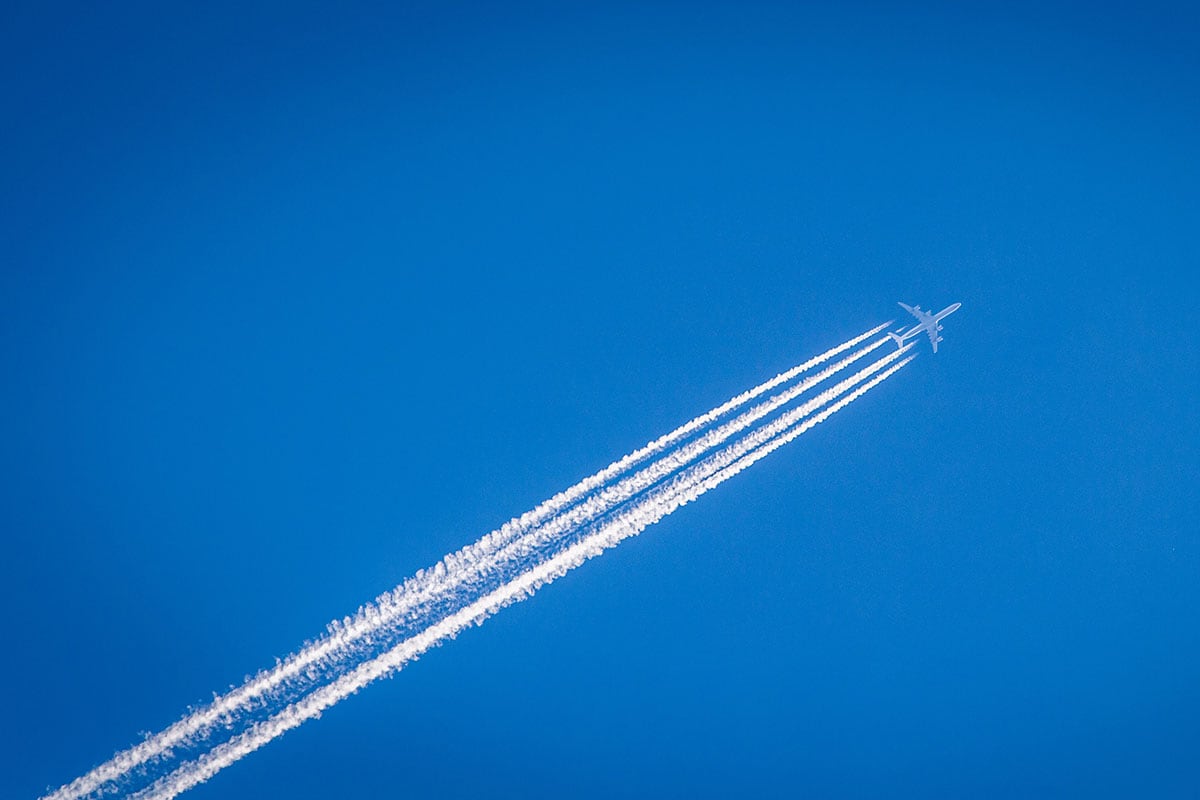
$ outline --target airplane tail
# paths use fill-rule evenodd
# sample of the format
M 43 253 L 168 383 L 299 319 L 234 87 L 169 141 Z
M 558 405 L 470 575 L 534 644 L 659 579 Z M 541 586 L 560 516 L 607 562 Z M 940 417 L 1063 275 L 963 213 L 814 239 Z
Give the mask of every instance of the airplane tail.
M 887 335 L 896 343 L 898 347 L 903 348 L 905 340 L 899 333 L 888 333 Z

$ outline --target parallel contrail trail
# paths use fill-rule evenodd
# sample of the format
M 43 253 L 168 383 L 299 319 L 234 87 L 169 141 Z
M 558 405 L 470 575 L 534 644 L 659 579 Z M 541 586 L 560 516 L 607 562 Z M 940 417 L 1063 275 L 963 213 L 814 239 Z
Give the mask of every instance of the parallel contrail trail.
M 171 748 L 195 746 L 219 728 L 232 728 L 249 721 L 251 711 L 270 710 L 272 694 L 296 679 L 293 693 L 309 690 L 314 683 L 337 676 L 330 668 L 364 654 L 348 650 L 365 640 L 369 648 L 375 634 L 440 595 L 459 591 L 487 572 L 513 564 L 572 528 L 576 529 L 602 516 L 703 454 L 887 341 L 882 339 L 713 430 L 617 484 L 604 487 L 607 482 L 741 406 L 873 336 L 891 323 L 885 323 L 736 397 L 632 453 L 460 551 L 364 607 L 354 618 L 331 624 L 328 633 L 267 672 L 262 672 L 240 687 L 47 796 L 47 800 L 82 798 L 111 783 L 119 783 L 143 766 L 174 755 Z M 899 356 L 895 353 L 838 385 L 839 391 L 828 390 L 785 417 L 753 433 L 755 445 L 778 433 L 782 419 L 791 424 L 858 380 Z M 563 510 L 602 486 L 603 491 L 564 514 Z M 210 758 L 230 741 L 204 756 Z
M 138 800 L 168 800 L 200 783 L 289 730 L 319 715 L 325 710 L 379 678 L 391 674 L 432 647 L 491 616 L 505 606 L 518 602 L 577 566 L 634 535 L 733 476 L 831 416 L 911 362 L 915 356 L 908 356 L 808 419 L 786 425 L 775 434 L 747 449 L 734 444 L 718 452 L 707 474 L 682 475 L 651 493 L 652 497 L 614 515 L 597 531 L 410 639 L 264 720 L 132 796 Z M 877 362 L 861 372 L 876 371 L 908 350 L 911 345 Z
M 397 601 L 423 596 L 445 581 L 432 568 L 383 595 L 343 623 L 333 622 L 327 634 L 268 670 L 203 707 L 47 796 L 46 800 L 79 800 L 110 782 L 117 781 L 140 766 L 155 761 L 174 748 L 205 737 L 215 728 L 227 728 L 244 709 L 261 706 L 261 699 L 292 678 L 303 676 L 315 665 L 387 621 L 387 611 L 402 616 L 411 603 Z M 773 389 L 788 382 L 881 332 L 892 323 L 887 321 L 736 396 L 593 474 L 451 556 L 451 560 L 478 561 L 500 550 L 511 541 L 551 519 L 583 497 L 639 463 L 664 452 L 679 441 Z M 372 613 L 371 605 L 380 613 Z

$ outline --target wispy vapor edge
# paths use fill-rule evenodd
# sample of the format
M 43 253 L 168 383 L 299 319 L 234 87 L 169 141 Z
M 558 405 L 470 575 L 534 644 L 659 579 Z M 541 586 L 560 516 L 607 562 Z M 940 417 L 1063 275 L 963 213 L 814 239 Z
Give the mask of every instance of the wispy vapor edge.
M 168 800 L 204 781 L 275 738 L 305 722 L 379 678 L 389 675 L 441 642 L 450 639 L 473 624 L 478 625 L 504 607 L 527 598 L 540 588 L 627 538 L 632 537 L 680 507 L 692 501 L 832 416 L 911 362 L 915 356 L 908 356 L 814 415 L 788 427 L 704 477 L 679 478 L 669 488 L 628 509 L 616 514 L 593 534 L 406 641 L 259 723 L 132 796 L 138 800 Z M 875 363 L 881 365 L 895 360 L 907 347 Z M 720 452 L 735 450 L 735 444 Z
M 171 753 L 171 749 L 204 737 L 213 728 L 226 726 L 242 710 L 262 706 L 262 699 L 287 681 L 306 672 L 345 646 L 347 642 L 366 635 L 388 621 L 387 607 L 394 604 L 393 615 L 403 614 L 412 603 L 394 603 L 402 598 L 420 597 L 446 585 L 447 571 L 434 568 L 423 571 L 341 622 L 332 622 L 326 635 L 310 643 L 269 670 L 261 671 L 250 680 L 129 749 L 115 754 L 110 760 L 46 796 L 43 800 L 80 800 L 107 784 L 118 781 L 135 769 Z M 502 550 L 508 543 L 553 518 L 569 506 L 646 459 L 663 452 L 687 436 L 707 426 L 724 415 L 865 341 L 889 326 L 891 321 L 877 326 L 742 393 L 629 454 L 509 522 L 474 543 L 447 557 L 448 562 L 476 562 Z

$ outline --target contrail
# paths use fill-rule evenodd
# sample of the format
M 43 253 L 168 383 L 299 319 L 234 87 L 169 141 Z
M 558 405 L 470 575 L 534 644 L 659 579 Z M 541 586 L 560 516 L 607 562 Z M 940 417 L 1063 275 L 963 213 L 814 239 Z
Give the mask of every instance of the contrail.
M 363 608 L 354 617 L 330 624 L 327 634 L 266 671 L 262 671 L 241 686 L 127 750 L 47 796 L 45 800 L 77 800 L 168 754 L 173 749 L 206 737 L 214 729 L 232 726 L 241 713 L 265 705 L 264 699 L 292 679 L 313 675 L 311 670 L 350 644 L 407 612 L 415 602 L 427 601 L 435 590 L 446 585 L 448 576 L 434 568 L 422 572 Z M 468 546 L 444 560 L 476 564 L 504 549 L 509 543 L 550 520 L 577 501 L 643 461 L 664 452 L 683 439 L 777 387 L 788 382 L 881 332 L 891 324 L 887 321 L 740 394 L 627 455 Z
M 85 797 L 109 783 L 118 783 L 156 760 L 178 756 L 171 749 L 194 746 L 218 728 L 234 728 L 248 721 L 249 715 L 288 698 L 272 698 L 272 694 L 296 679 L 299 685 L 287 687 L 295 695 L 309 685 L 335 677 L 328 672 L 335 664 L 366 655 L 346 651 L 356 643 L 367 650 L 383 628 L 419 611 L 430 614 L 429 603 L 438 596 L 462 590 L 464 584 L 477 584 L 486 573 L 517 562 L 572 528 L 576 529 L 630 499 L 700 455 L 886 342 L 884 338 L 752 409 L 628 478 L 563 514 L 562 510 L 639 462 L 669 449 L 673 444 L 759 396 L 864 341 L 891 323 L 885 323 L 736 397 L 632 453 L 460 551 L 364 607 L 352 618 L 330 625 L 328 634 L 235 690 L 130 749 L 48 796 L 54 800 Z M 879 366 L 873 366 L 825 393 L 783 418 L 792 423 Z M 780 430 L 778 420 L 768 435 Z M 764 440 L 760 428 L 754 441 Z
M 426 651 L 474 624 L 479 624 L 505 606 L 518 602 L 577 566 L 634 535 L 733 476 L 828 418 L 911 362 L 915 356 L 908 356 L 808 419 L 788 425 L 748 449 L 737 443 L 718 452 L 706 474 L 681 475 L 652 493 L 652 497 L 614 515 L 595 532 L 369 662 L 285 708 L 132 796 L 138 800 L 168 800 L 200 783 L 278 736 L 310 719 L 379 678 L 391 674 Z M 911 345 L 879 361 L 857 374 L 874 372 L 909 349 Z M 853 377 L 838 386 L 853 382 Z

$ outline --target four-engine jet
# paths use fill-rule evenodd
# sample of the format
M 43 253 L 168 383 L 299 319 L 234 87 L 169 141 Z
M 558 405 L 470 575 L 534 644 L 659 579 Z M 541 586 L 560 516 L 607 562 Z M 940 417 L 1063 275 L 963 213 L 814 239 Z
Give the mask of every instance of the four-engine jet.
M 918 324 L 906 331 L 888 334 L 900 347 L 904 347 L 904 342 L 923 331 L 928 333 L 932 346 L 932 350 L 936 354 L 938 343 L 943 340 L 939 333 L 943 328 L 940 321 L 958 309 L 962 303 L 955 303 L 936 313 L 924 311 L 919 306 L 911 307 L 902 302 L 898 304 L 918 319 Z

